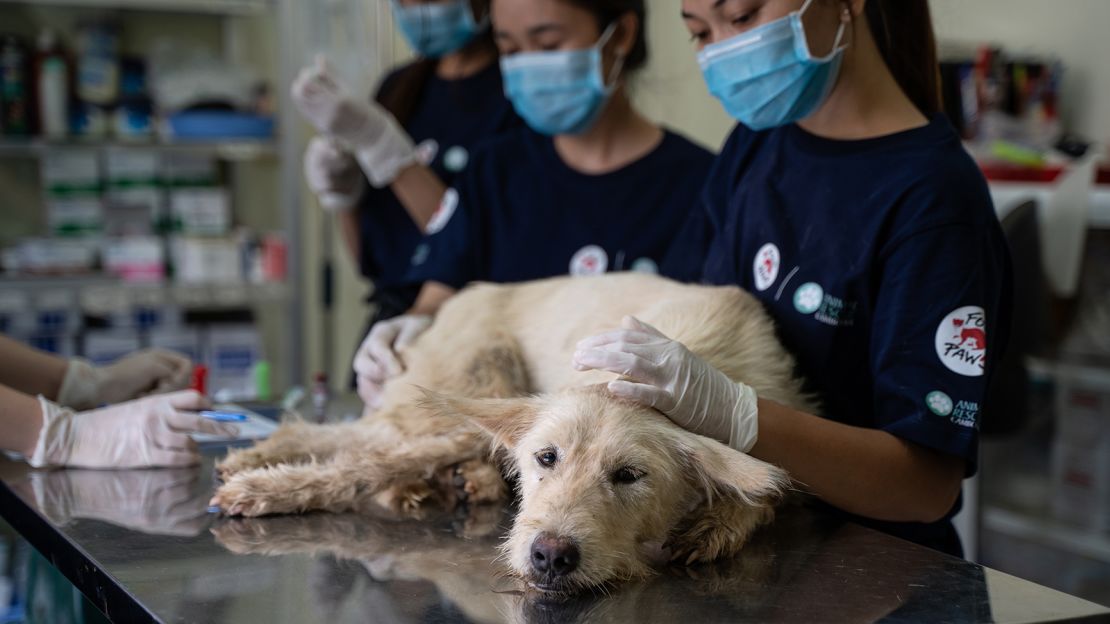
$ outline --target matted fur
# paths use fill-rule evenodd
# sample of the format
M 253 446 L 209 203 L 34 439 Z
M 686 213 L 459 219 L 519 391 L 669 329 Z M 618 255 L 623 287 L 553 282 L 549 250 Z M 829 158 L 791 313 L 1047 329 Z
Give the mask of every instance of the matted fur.
M 813 409 L 794 373 L 794 361 L 775 339 L 772 322 L 755 299 L 736 288 L 683 285 L 654 276 L 615 274 L 592 278 L 558 278 L 517 285 L 478 285 L 465 290 L 445 305 L 431 328 L 403 355 L 408 370 L 386 386 L 382 408 L 354 423 L 321 426 L 298 423 L 284 425 L 270 440 L 248 450 L 234 451 L 217 467 L 225 480 L 212 501 L 232 514 L 250 516 L 318 510 L 347 511 L 373 504 L 413 514 L 431 500 L 445 505 L 501 503 L 508 493 L 489 448 L 491 444 L 515 475 L 522 504 L 504 549 L 509 564 L 521 577 L 544 589 L 561 592 L 647 574 L 662 555 L 689 562 L 729 556 L 739 551 L 755 529 L 773 517 L 773 505 L 788 482 L 782 470 L 679 428 L 654 410 L 609 396 L 601 385 L 614 377 L 601 371 L 575 372 L 569 363 L 578 340 L 616 327 L 625 315 L 634 315 L 679 341 L 732 378 L 752 386 L 761 397 L 802 409 Z M 532 542 L 541 532 L 562 536 L 579 545 L 581 561 L 574 573 L 554 579 L 532 570 L 529 554 Z M 550 449 L 559 457 L 553 467 L 539 466 L 535 456 Z M 613 480 L 619 470 L 628 468 L 641 477 L 630 484 Z

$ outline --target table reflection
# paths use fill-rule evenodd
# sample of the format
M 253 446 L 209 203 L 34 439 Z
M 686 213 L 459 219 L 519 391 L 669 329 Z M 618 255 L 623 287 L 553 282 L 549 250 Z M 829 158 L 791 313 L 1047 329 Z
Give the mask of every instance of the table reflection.
M 980 567 L 831 517 L 805 505 L 793 504 L 781 510 L 777 521 L 759 532 L 738 558 L 711 564 L 665 568 L 649 579 L 621 583 L 566 600 L 551 600 L 526 590 L 499 560 L 498 544 L 512 521 L 512 510 L 486 507 L 412 520 L 380 514 L 316 514 L 254 518 L 229 518 L 207 513 L 206 503 L 214 487 L 210 458 L 203 467 L 186 470 L 28 472 L 4 480 L 21 501 L 36 510 L 163 622 L 295 621 L 432 623 L 445 622 L 695 622 L 932 621 L 990 621 L 988 592 Z

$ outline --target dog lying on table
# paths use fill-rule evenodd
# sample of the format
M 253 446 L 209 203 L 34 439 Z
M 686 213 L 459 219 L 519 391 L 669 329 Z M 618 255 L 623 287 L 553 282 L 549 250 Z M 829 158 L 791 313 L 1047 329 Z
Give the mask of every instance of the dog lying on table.
M 736 288 L 683 285 L 662 278 L 636 274 L 613 274 L 594 278 L 558 278 L 516 285 L 477 285 L 464 290 L 445 305 L 432 326 L 402 355 L 407 371 L 387 384 L 381 408 L 356 422 L 332 425 L 285 424 L 267 441 L 249 449 L 234 451 L 216 467 L 224 481 L 212 501 L 232 515 L 254 516 L 319 510 L 341 512 L 374 504 L 413 514 L 424 504 L 499 504 L 509 497 L 500 466 L 516 481 L 520 508 L 503 548 L 510 567 L 535 588 L 559 593 L 649 574 L 653 563 L 665 557 L 691 563 L 737 554 L 755 529 L 773 518 L 773 506 L 788 485 L 788 476 L 778 468 L 676 426 L 656 410 L 611 397 L 604 386 L 614 375 L 598 371 L 576 372 L 570 362 L 577 341 L 616 326 L 631 314 L 674 338 L 729 376 L 754 388 L 760 396 L 800 409 L 813 409 L 794 373 L 794 359 L 776 342 L 772 322 L 755 299 Z

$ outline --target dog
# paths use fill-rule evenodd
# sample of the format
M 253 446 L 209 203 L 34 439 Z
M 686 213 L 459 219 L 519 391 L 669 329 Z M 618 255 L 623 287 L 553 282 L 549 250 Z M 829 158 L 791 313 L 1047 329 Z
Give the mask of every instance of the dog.
M 375 505 L 415 516 L 427 504 L 478 506 L 503 503 L 509 496 L 505 475 L 515 482 L 520 501 L 516 519 L 502 548 L 510 568 L 534 590 L 559 594 L 649 575 L 658 564 L 669 559 L 689 564 L 736 555 L 756 529 L 769 521 L 790 480 L 783 470 L 678 427 L 656 410 L 610 396 L 603 385 L 615 376 L 599 371 L 575 372 L 570 359 L 578 340 L 617 326 L 625 315 L 634 315 L 682 343 L 730 377 L 751 386 L 763 398 L 811 412 L 816 408 L 794 371 L 794 360 L 776 340 L 773 324 L 759 302 L 738 288 L 684 285 L 656 276 L 626 273 L 586 278 L 557 278 L 514 285 L 479 284 L 463 290 L 443 307 L 432 326 L 402 355 L 407 371 L 387 384 L 380 409 L 353 423 L 318 426 L 301 422 L 283 425 L 269 440 L 253 448 L 233 452 L 216 467 L 224 482 L 211 501 L 232 515 L 252 516 L 320 511 L 344 512 Z

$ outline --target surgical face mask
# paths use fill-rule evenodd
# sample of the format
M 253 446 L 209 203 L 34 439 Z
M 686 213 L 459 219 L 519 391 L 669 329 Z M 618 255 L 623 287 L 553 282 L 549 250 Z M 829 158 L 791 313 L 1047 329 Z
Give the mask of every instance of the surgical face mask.
M 590 128 L 597 119 L 615 88 L 616 79 L 623 65 L 623 58 L 618 58 L 612 69 L 608 85 L 602 74 L 602 50 L 616 29 L 613 23 L 604 33 L 596 44 L 589 49 L 514 54 L 500 59 L 506 95 L 516 111 L 533 130 L 547 135 L 578 134 Z
M 485 21 L 480 25 L 475 22 L 472 9 L 468 0 L 454 0 L 448 3 L 422 3 L 403 7 L 398 0 L 390 0 L 398 27 L 415 52 L 427 58 L 437 58 L 454 52 L 465 46 L 480 32 L 485 29 Z
M 841 21 L 832 50 L 826 57 L 814 58 L 810 52 L 802 17 L 813 1 L 808 0 L 799 11 L 726 40 L 706 46 L 698 55 L 698 61 L 710 92 L 719 99 L 732 117 L 754 130 L 762 130 L 785 125 L 808 117 L 824 103 L 838 77 L 845 47 L 841 45 L 846 25 Z

